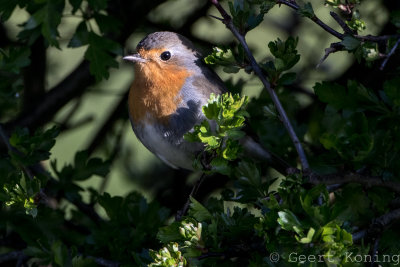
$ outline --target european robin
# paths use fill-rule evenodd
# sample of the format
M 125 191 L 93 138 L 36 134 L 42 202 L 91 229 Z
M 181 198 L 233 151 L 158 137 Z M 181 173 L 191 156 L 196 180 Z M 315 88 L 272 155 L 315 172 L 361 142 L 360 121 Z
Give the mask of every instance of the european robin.
M 122 59 L 134 62 L 134 80 L 130 89 L 128 102 L 129 106 L 129 113 L 134 133 L 146 148 L 167 164 L 175 168 L 193 169 L 192 164 L 195 155 L 204 149 L 203 144 L 185 141 L 183 135 L 193 129 L 194 125 L 198 124 L 205 119 L 202 109 L 212 93 L 217 95 L 227 91 L 225 85 L 215 72 L 204 63 L 201 54 L 188 39 L 179 34 L 171 32 L 156 32 L 148 35 L 138 43 L 135 54 L 126 56 Z M 257 143 L 248 138 L 242 142 L 248 149 L 253 151 L 258 149 Z M 267 151 L 263 151 L 264 157 L 270 157 Z

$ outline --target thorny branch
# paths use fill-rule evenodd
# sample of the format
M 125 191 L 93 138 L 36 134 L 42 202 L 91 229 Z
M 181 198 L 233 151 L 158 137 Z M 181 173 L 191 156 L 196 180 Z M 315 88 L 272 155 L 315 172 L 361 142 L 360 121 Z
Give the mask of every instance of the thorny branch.
M 335 184 L 348 183 L 358 183 L 369 188 L 372 187 L 383 187 L 400 194 L 400 184 L 392 181 L 386 181 L 379 178 L 380 177 L 367 176 L 356 173 L 339 174 L 329 175 L 320 176 L 312 172 L 308 177 L 308 182 L 315 185 L 320 184 L 331 185 Z
M 324 29 L 326 31 L 339 39 L 343 40 L 344 36 L 345 35 L 338 32 L 323 22 L 315 15 L 309 19 L 311 19 L 313 21 L 318 25 Z M 296 11 L 300 9 L 300 8 L 295 2 L 291 1 L 281 0 L 277 0 L 276 3 L 280 5 L 281 4 L 283 4 L 292 8 L 296 10 Z
M 261 69 L 257 63 L 248 46 L 244 36 L 239 31 L 234 25 L 232 19 L 220 4 L 218 0 L 210 0 L 213 5 L 218 9 L 223 18 L 223 22 L 226 26 L 233 34 L 236 37 L 243 47 L 248 58 L 255 73 L 259 78 L 268 92 L 278 111 L 282 122 L 287 130 L 299 156 L 300 161 L 303 171 L 307 171 L 309 168 L 309 164 L 303 148 L 287 116 L 286 112 L 283 107 L 276 93 L 271 86 L 269 82 L 264 75 Z
M 0 264 L 2 264 L 11 261 L 17 261 L 17 265 L 15 266 L 21 266 L 28 258 L 29 257 L 25 255 L 23 251 L 11 251 L 13 252 L 3 253 L 5 254 L 0 254 Z
M 354 34 L 353 37 L 360 40 L 365 41 L 375 42 L 377 43 L 388 40 L 390 38 L 399 38 L 400 36 L 399 34 L 393 35 L 387 35 L 377 36 L 369 35 L 363 36 Z M 342 34 L 333 29 L 329 26 L 323 22 L 314 14 L 314 16 L 310 18 L 312 20 L 326 31 L 332 35 L 336 37 L 341 40 L 343 40 L 346 34 Z M 276 0 L 277 5 L 278 4 L 282 4 L 292 8 L 292 9 L 297 10 L 296 11 L 300 9 L 299 5 L 294 1 L 282 0 Z M 331 14 L 335 20 L 336 20 L 346 33 L 348 33 L 348 29 L 345 30 L 344 26 L 339 22 L 340 18 Z
M 358 241 L 364 238 L 370 238 L 375 239 L 379 238 L 380 234 L 388 227 L 394 222 L 400 220 L 400 209 L 395 209 L 373 220 L 368 229 L 365 229 L 360 231 L 353 234 L 353 241 Z
M 354 34 L 353 30 L 349 28 L 349 27 L 339 16 L 339 15 L 334 12 L 330 12 L 330 14 L 340 26 L 343 30 L 345 33 L 350 34 Z
M 385 66 L 387 63 L 389 59 L 394 53 L 400 43 L 400 38 L 399 38 L 391 50 L 388 54 L 380 67 L 381 72 L 385 67 Z

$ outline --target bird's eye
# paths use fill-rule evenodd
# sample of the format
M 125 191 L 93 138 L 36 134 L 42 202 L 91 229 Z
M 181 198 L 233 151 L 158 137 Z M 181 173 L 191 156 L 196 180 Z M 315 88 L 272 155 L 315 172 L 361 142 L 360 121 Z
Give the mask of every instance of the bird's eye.
M 161 53 L 160 58 L 164 61 L 166 61 L 170 59 L 171 57 L 171 53 L 169 51 L 165 51 Z

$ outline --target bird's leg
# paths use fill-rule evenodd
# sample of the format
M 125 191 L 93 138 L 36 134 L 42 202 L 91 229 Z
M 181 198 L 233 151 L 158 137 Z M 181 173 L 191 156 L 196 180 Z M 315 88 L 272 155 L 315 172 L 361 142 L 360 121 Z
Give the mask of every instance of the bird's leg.
M 178 211 L 175 217 L 176 222 L 177 221 L 181 221 L 183 216 L 186 214 L 189 208 L 190 204 L 190 199 L 196 195 L 198 190 L 203 182 L 206 175 L 205 173 L 202 173 L 201 177 L 196 181 L 196 183 L 193 187 L 185 204 L 182 209 Z

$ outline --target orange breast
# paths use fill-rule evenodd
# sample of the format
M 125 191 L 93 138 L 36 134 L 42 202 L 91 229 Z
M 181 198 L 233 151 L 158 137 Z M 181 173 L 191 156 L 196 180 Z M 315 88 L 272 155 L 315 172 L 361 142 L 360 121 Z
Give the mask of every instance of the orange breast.
M 182 100 L 179 93 L 186 80 L 190 75 L 188 71 L 178 66 L 173 66 L 152 61 L 148 61 L 148 62 L 135 65 L 135 79 L 130 89 L 129 98 L 128 102 L 130 115 L 134 123 L 141 122 L 145 117 L 147 113 L 161 122 L 166 122 L 169 115 L 173 114 Z

